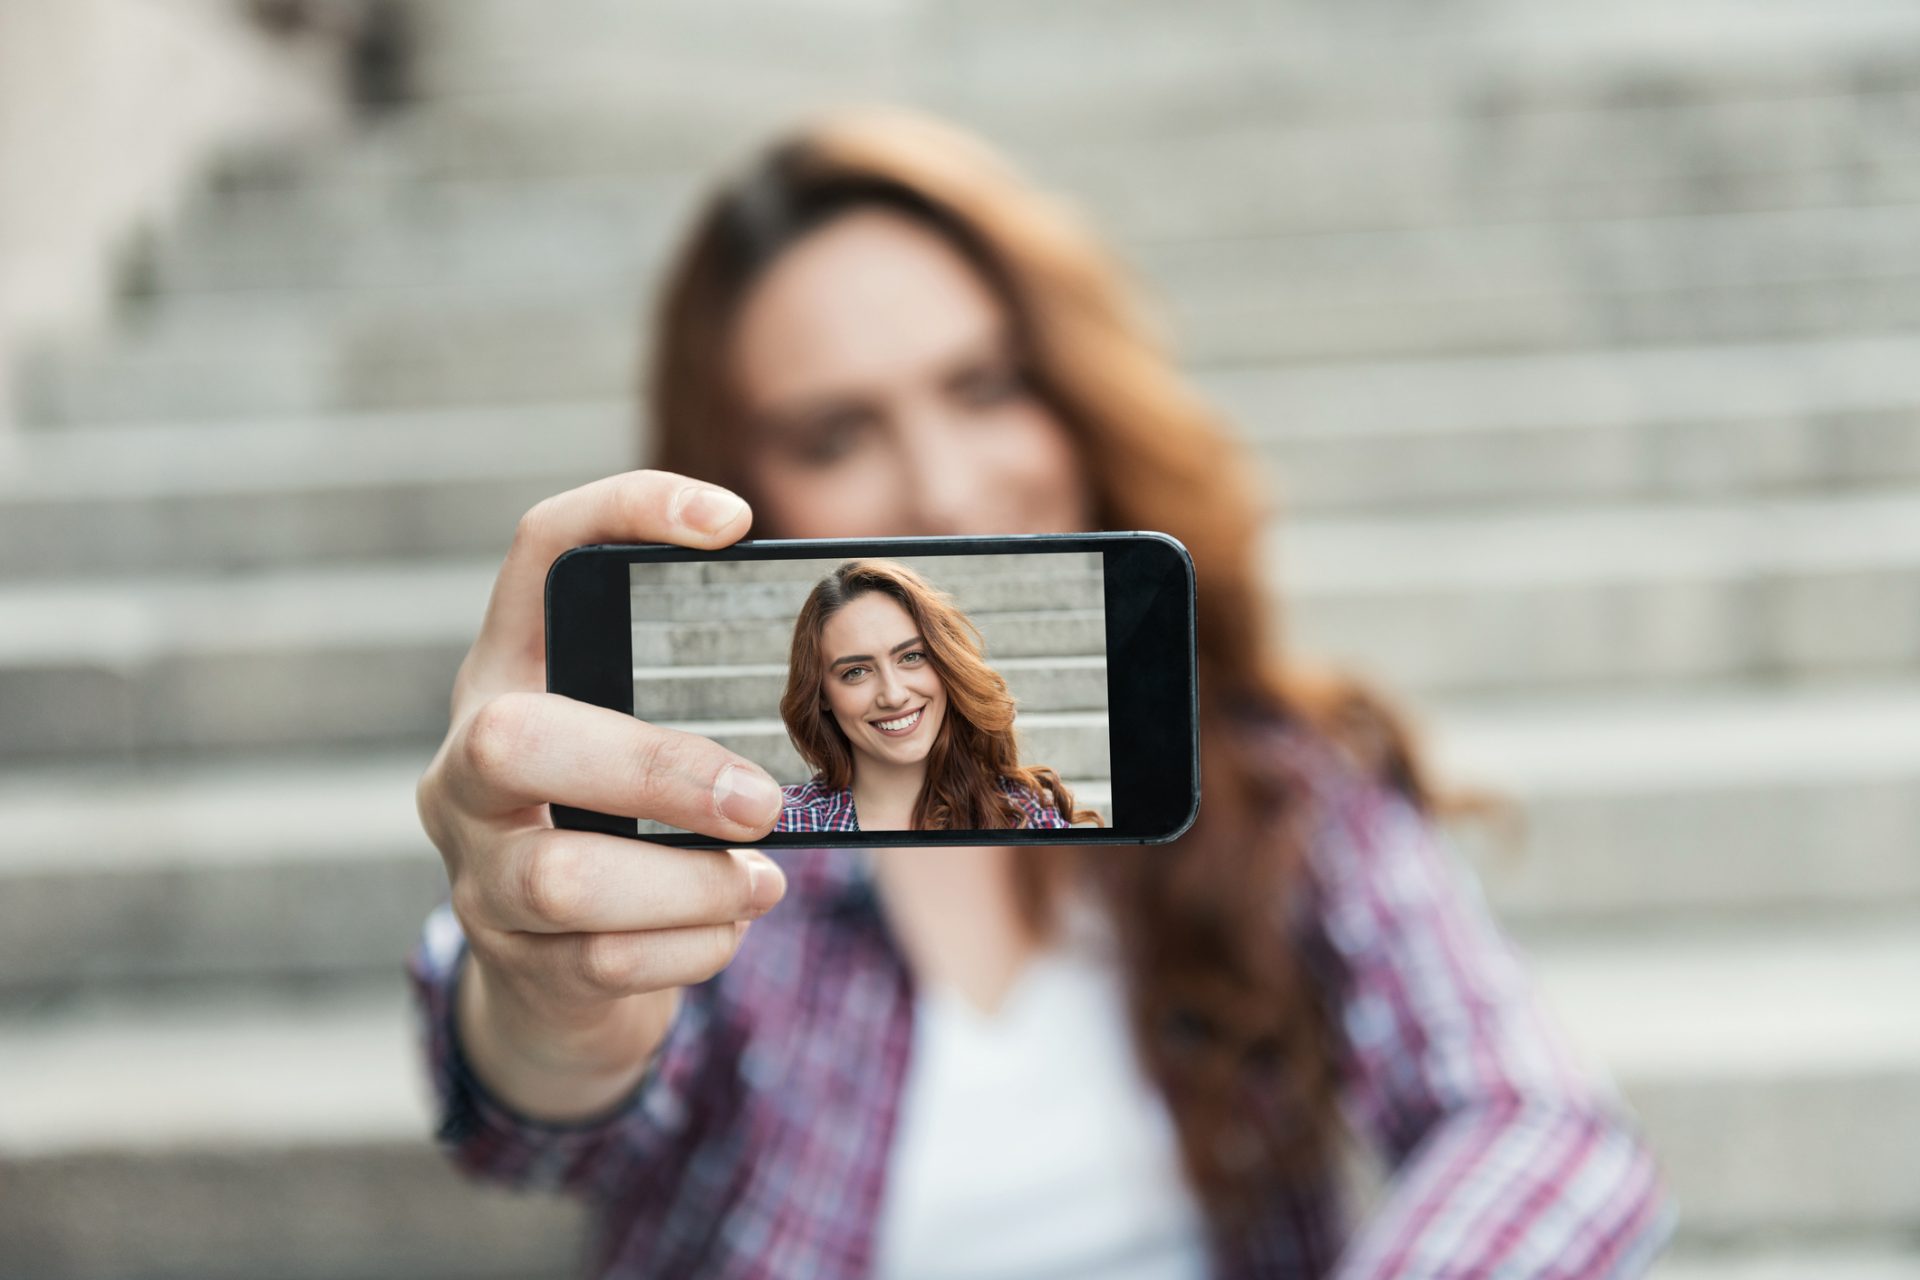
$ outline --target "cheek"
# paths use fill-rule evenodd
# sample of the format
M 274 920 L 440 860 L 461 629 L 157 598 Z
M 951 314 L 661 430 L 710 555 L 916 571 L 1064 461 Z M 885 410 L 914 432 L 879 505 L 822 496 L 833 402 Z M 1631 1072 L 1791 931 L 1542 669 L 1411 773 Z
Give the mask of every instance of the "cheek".
M 829 710 L 839 719 L 857 718 L 857 701 L 846 688 L 829 684 L 826 697 Z

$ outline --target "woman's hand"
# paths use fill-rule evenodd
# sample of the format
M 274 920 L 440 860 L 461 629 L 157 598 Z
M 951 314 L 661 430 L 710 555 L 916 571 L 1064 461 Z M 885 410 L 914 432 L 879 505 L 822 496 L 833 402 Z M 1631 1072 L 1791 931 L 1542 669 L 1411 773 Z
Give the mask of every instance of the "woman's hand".
M 781 810 L 780 788 L 761 768 L 709 740 L 544 691 L 544 582 L 552 561 L 572 546 L 600 542 L 655 542 L 716 549 L 738 540 L 752 522 L 746 503 L 724 489 L 668 473 L 638 470 L 548 498 L 523 517 L 495 586 L 482 627 L 454 682 L 450 730 L 417 786 L 421 823 L 445 860 L 454 911 L 468 939 L 471 961 L 461 985 L 459 1024 L 469 1056 L 490 1087 L 531 1114 L 589 1115 L 631 1087 L 670 1023 L 680 987 L 710 977 L 731 960 L 748 923 L 784 894 L 784 877 L 768 858 L 749 850 L 687 850 L 553 827 L 547 805 L 555 803 L 664 822 L 724 840 L 754 840 L 770 832 Z

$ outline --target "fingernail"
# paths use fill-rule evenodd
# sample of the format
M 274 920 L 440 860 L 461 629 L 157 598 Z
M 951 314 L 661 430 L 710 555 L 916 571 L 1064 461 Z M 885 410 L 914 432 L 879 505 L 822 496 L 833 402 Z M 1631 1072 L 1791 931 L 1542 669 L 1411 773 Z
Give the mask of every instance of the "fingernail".
M 710 535 L 720 533 L 747 510 L 747 505 L 740 497 L 722 489 L 707 487 L 691 487 L 682 490 L 675 500 L 674 518 L 687 527 L 701 533 Z
M 715 785 L 716 802 L 721 812 L 732 821 L 747 827 L 759 827 L 772 823 L 778 815 L 782 801 L 781 789 L 763 774 L 737 764 L 727 764 L 718 775 Z
M 750 888 L 749 906 L 756 916 L 764 913 L 781 900 L 786 888 L 784 875 L 776 864 L 764 855 L 752 850 L 735 850 L 748 870 Z

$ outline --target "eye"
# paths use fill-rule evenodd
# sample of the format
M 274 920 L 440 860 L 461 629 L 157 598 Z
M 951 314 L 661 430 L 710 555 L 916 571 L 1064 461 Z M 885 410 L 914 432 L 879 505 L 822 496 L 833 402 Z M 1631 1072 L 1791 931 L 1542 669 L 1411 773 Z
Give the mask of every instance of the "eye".
M 922 651 L 911 651 L 903 655 L 901 660 L 903 664 L 910 658 L 917 658 L 924 661 L 927 655 Z
M 864 666 L 855 665 L 844 669 L 840 675 L 841 682 L 847 682 L 853 677 L 855 672 L 859 672 L 867 670 Z
M 858 448 L 871 424 L 866 414 L 850 412 L 829 416 L 808 429 L 795 444 L 795 452 L 801 462 L 808 465 L 822 467 L 838 462 Z
M 952 384 L 953 393 L 961 403 L 974 407 L 991 407 L 1019 398 L 1028 390 L 1024 373 L 1014 364 L 993 364 L 975 367 L 960 374 Z

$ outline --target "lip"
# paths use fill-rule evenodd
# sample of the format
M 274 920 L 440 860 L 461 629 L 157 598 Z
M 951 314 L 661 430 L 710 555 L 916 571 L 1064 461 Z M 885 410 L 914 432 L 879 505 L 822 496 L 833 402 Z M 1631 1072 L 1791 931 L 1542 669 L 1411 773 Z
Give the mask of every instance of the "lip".
M 901 714 L 915 716 L 912 725 L 900 730 L 888 730 L 880 727 L 880 721 L 869 721 L 868 723 L 884 736 L 898 738 L 910 736 L 924 723 L 924 712 L 927 705 L 922 703 L 922 707 Z M 898 720 L 901 716 L 889 716 L 886 720 Z

